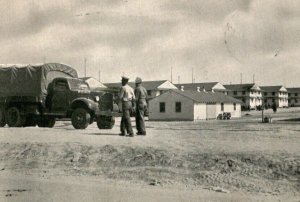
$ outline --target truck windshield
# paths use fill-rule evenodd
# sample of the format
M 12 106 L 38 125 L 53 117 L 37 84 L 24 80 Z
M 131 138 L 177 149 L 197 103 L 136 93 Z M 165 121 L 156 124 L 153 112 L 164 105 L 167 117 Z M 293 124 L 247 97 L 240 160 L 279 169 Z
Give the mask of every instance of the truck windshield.
M 72 79 L 68 80 L 71 90 L 89 90 L 89 88 L 88 84 L 87 84 L 84 82 L 80 80 L 76 79 Z

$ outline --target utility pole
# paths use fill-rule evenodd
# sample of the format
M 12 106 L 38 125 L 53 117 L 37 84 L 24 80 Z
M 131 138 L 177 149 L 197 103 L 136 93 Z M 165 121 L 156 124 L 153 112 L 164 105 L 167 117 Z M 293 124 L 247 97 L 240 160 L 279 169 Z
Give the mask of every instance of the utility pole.
M 240 74 L 241 78 L 241 85 L 243 82 L 243 77 L 242 73 Z
M 101 70 L 99 70 L 99 82 L 101 82 Z
M 86 77 L 86 68 L 87 60 L 88 59 L 84 58 L 84 77 Z
M 172 74 L 173 67 L 171 65 L 171 84 L 173 82 L 172 79 L 173 75 Z
M 192 67 L 192 83 L 194 83 L 194 76 L 193 73 L 194 75 L 193 69 Z

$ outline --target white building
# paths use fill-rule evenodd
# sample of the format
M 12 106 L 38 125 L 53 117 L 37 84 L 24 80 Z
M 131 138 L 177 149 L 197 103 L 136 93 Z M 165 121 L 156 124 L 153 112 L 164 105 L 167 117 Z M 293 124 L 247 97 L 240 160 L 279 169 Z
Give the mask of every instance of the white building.
M 151 99 L 162 94 L 167 91 L 173 89 L 177 89 L 177 87 L 169 81 L 167 80 L 159 80 L 157 81 L 144 81 L 142 82 L 142 86 L 147 90 L 148 98 L 149 99 Z M 106 86 L 111 90 L 116 92 L 116 96 L 119 91 L 121 86 L 121 83 L 119 82 L 117 83 L 105 83 Z M 133 88 L 135 88 L 135 84 L 134 82 L 130 82 L 127 84 Z
M 154 121 L 161 120 L 169 121 L 173 120 L 184 121 L 216 119 L 218 115 L 224 112 L 231 112 L 231 117 L 236 118 L 241 117 L 241 101 L 233 98 L 222 93 L 215 93 L 192 91 L 170 90 L 165 93 L 149 101 L 149 119 Z
M 205 82 L 203 83 L 191 83 L 175 84 L 175 86 L 179 89 L 190 90 L 195 91 L 212 92 L 221 92 L 225 94 L 227 94 L 227 90 L 226 89 L 221 83 L 217 82 Z
M 265 106 L 271 107 L 275 102 L 276 106 L 281 108 L 284 107 L 288 107 L 288 94 L 287 89 L 283 86 L 260 86 L 260 87 L 263 92 L 263 97 Z
M 106 86 L 95 78 L 93 77 L 81 77 L 83 78 L 79 78 L 85 81 L 89 86 L 91 89 L 96 90 L 106 90 L 107 88 Z
M 288 92 L 288 106 L 291 107 L 299 107 L 300 105 L 300 88 L 286 88 Z
M 224 86 L 228 91 L 228 95 L 232 96 L 233 97 L 242 101 L 244 109 L 255 109 L 263 104 L 262 99 L 262 94 L 261 90 L 259 86 L 253 83 L 249 83 L 251 84 L 236 84 L 224 85 Z

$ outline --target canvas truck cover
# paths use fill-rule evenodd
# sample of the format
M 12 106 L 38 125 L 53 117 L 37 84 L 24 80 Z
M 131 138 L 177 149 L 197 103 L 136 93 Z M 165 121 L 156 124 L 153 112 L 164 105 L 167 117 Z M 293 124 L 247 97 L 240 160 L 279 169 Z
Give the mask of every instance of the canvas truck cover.
M 59 77 L 69 77 L 78 78 L 76 70 L 68 66 L 62 64 L 56 63 L 46 63 L 48 64 L 32 65 L 0 65 L 0 97 L 15 96 L 43 96 L 47 95 L 47 89 L 48 85 L 54 78 Z

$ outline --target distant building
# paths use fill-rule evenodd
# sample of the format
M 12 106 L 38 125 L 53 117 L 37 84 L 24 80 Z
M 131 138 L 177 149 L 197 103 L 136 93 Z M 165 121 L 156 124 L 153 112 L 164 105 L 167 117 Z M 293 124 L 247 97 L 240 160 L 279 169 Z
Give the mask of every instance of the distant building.
M 300 105 L 300 88 L 286 88 L 288 93 L 288 106 L 291 107 L 299 107 Z
M 217 82 L 206 82 L 204 83 L 191 83 L 175 84 L 175 86 L 179 89 L 190 90 L 195 91 L 212 92 L 221 92 L 225 94 L 227 94 L 227 90 L 226 89 L 221 83 Z
M 177 89 L 177 87 L 169 81 L 167 80 L 160 80 L 156 81 L 144 81 L 142 82 L 142 86 L 147 90 L 148 98 L 151 99 L 162 94 L 167 91 L 171 89 Z M 117 94 L 118 93 L 121 86 L 121 85 L 120 81 L 119 83 L 105 83 L 106 86 Z M 135 88 L 135 83 L 133 82 L 129 82 L 129 85 L 133 88 Z
M 83 78 L 79 78 L 85 81 L 89 86 L 91 89 L 96 90 L 105 90 L 108 88 L 105 85 L 93 77 L 81 77 Z
M 242 107 L 245 109 L 256 109 L 263 104 L 262 101 L 262 94 L 261 90 L 259 86 L 253 83 L 249 83 L 251 84 L 236 84 L 224 85 L 224 86 L 228 91 L 228 95 L 232 96 L 233 97 L 242 101 L 243 103 Z
M 216 119 L 219 114 L 225 112 L 230 112 L 232 117 L 235 118 L 241 117 L 241 101 L 233 98 L 222 93 L 218 93 L 190 91 L 170 90 L 165 93 L 149 101 L 149 120 L 158 121 L 158 120 L 165 121 L 188 121 L 199 120 Z
M 265 106 L 271 107 L 274 103 L 278 106 L 276 107 L 288 107 L 288 94 L 287 89 L 283 86 L 260 86 L 261 89 L 263 93 L 263 97 Z

